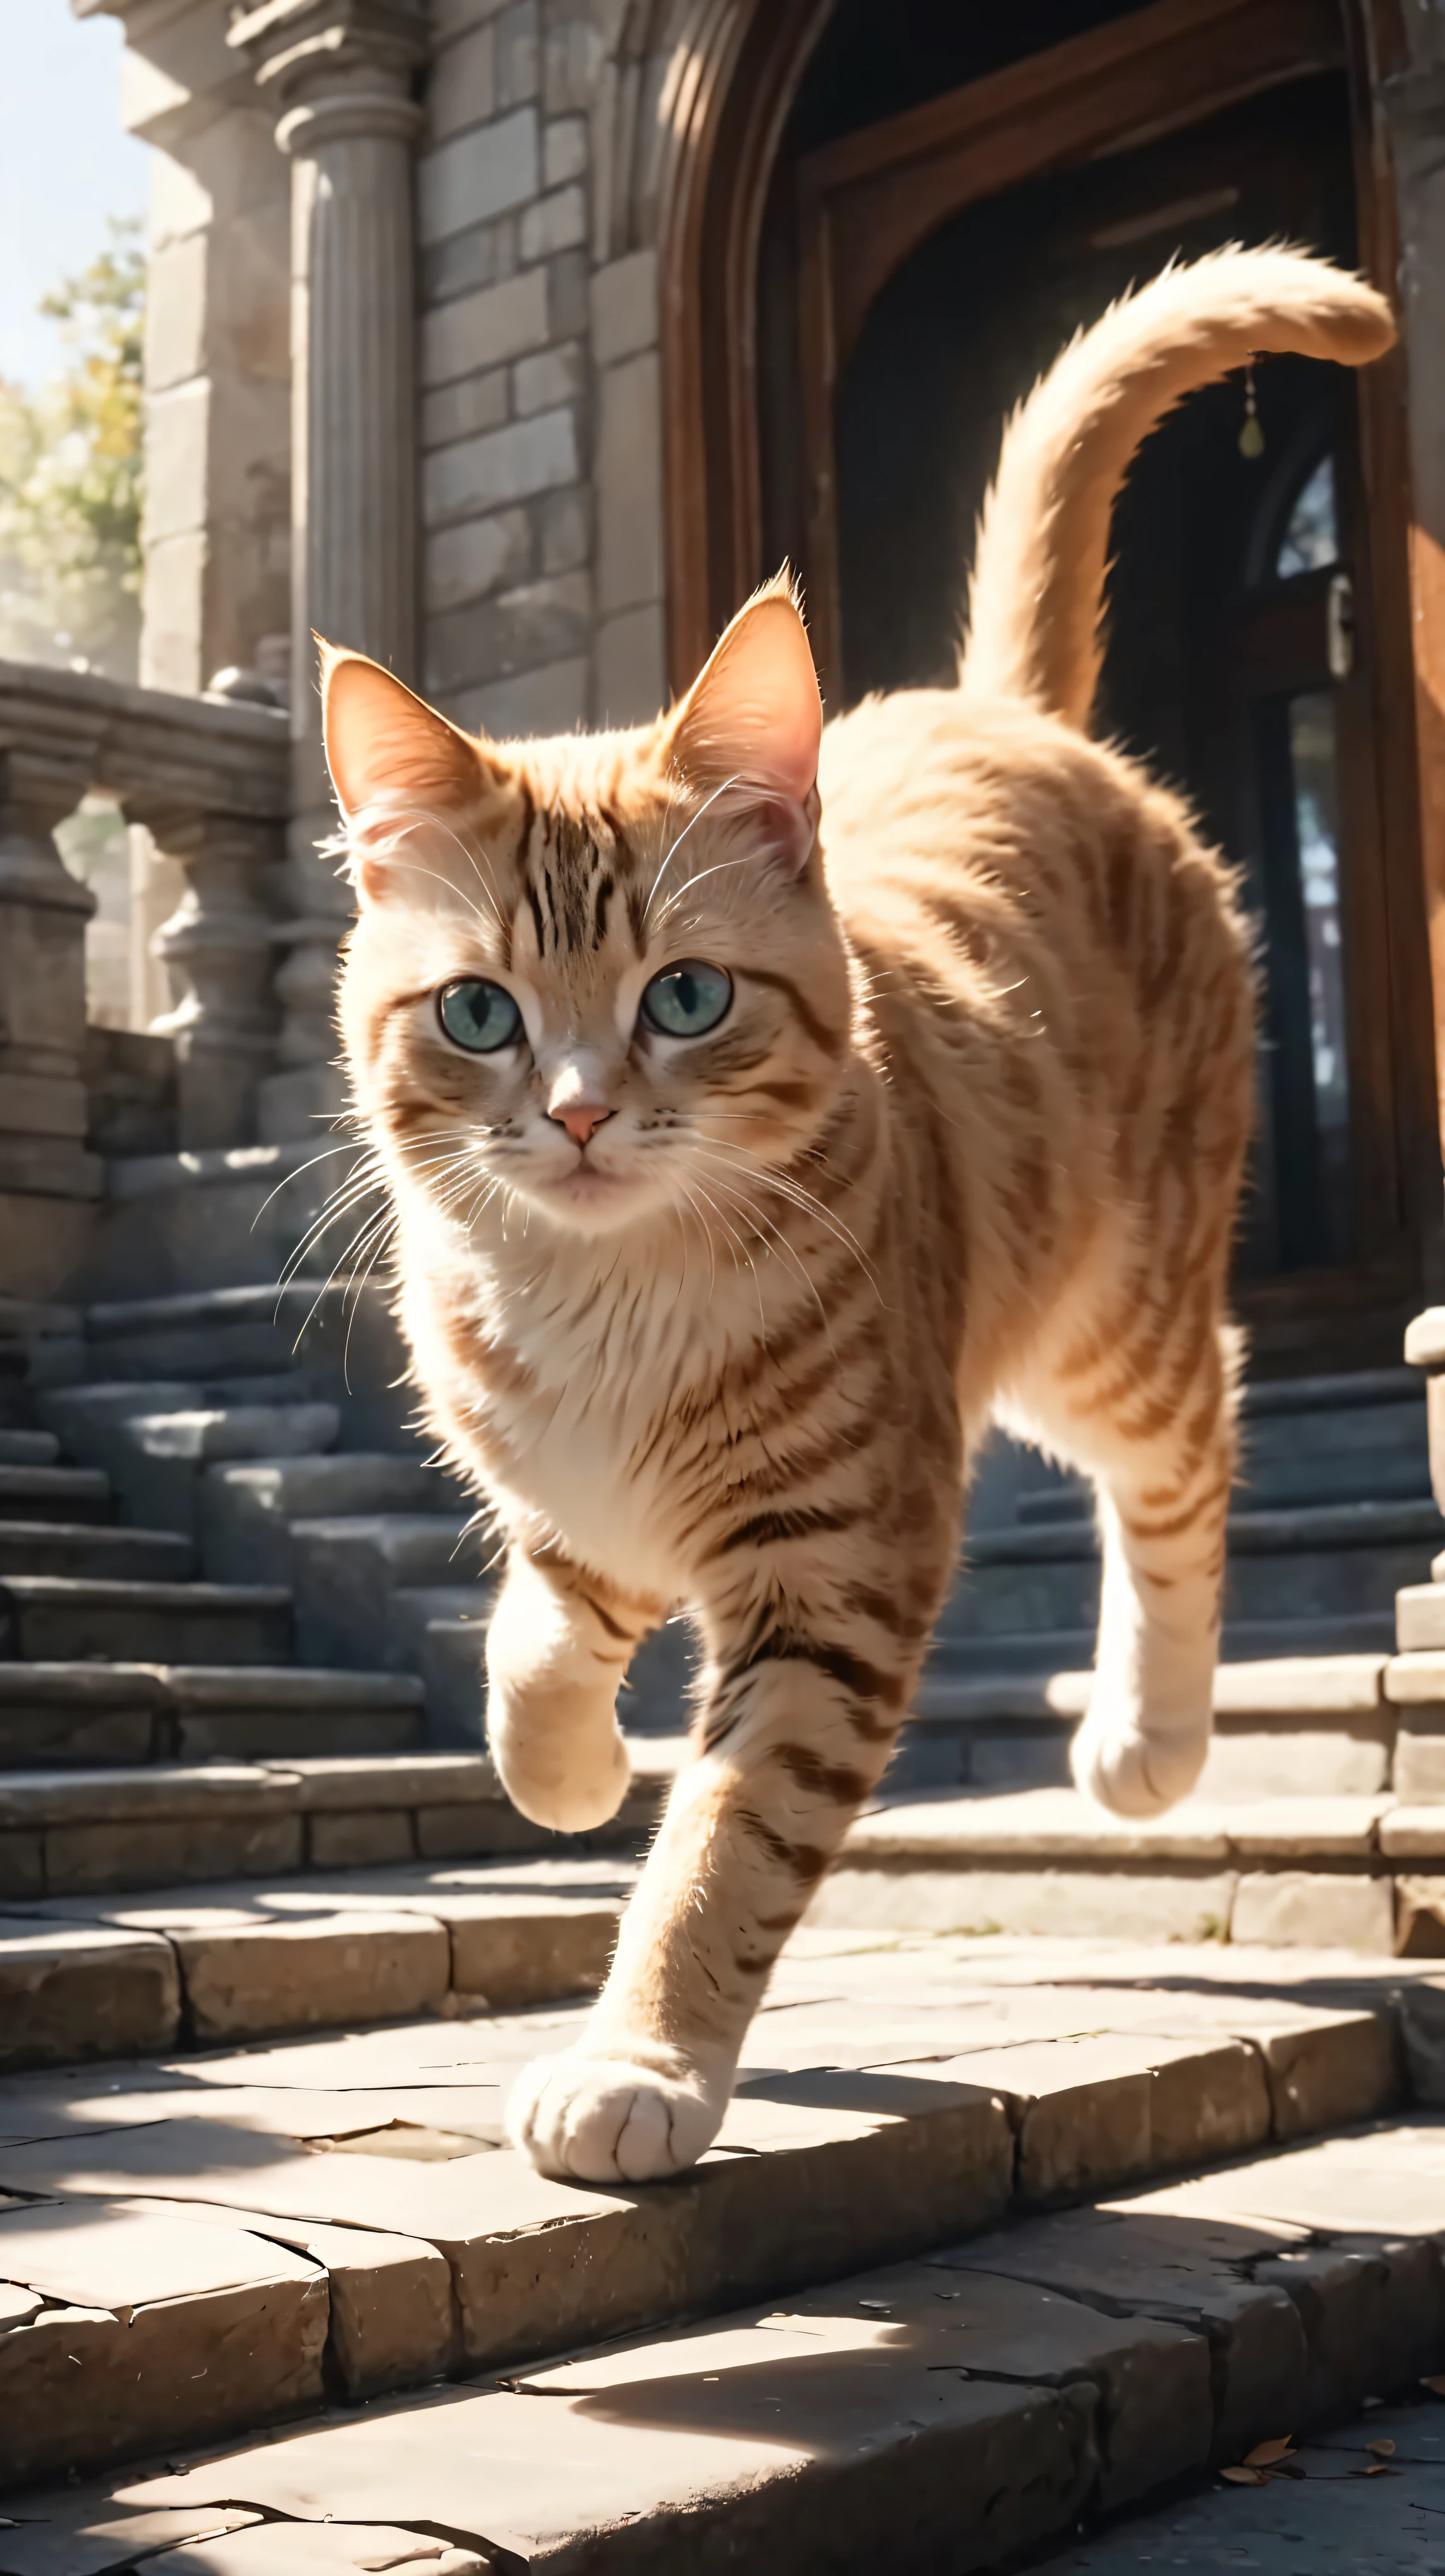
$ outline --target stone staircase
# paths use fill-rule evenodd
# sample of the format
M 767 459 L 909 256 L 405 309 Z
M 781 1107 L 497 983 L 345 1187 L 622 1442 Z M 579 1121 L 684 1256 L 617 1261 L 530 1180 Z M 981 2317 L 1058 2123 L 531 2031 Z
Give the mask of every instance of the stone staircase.
M 1146 1828 L 1102 1818 L 1063 1786 L 1068 1732 L 1084 1700 L 1095 1557 L 1080 1496 L 1025 1453 L 1001 1449 L 980 1483 L 965 1576 L 891 1775 L 778 1965 L 717 2147 L 678 2183 L 603 2192 L 544 2181 L 505 2147 L 501 2108 L 519 2062 L 569 2040 L 606 1959 L 670 1770 L 685 1654 L 666 1631 L 633 1706 L 635 1793 L 608 1842 L 541 1836 L 506 1806 L 480 1738 L 483 1587 L 465 1504 L 408 1433 L 394 1338 L 379 1305 L 233 1276 L 221 1276 L 0 1321 L 0 2576 L 293 2576 L 417 2566 L 440 2576 L 566 2571 L 994 2569 L 1072 2539 L 1096 2517 L 1195 2485 L 1266 2437 L 1324 2427 L 1445 2367 L 1445 1973 L 1445 1636 L 1435 1636 L 1423 1401 L 1412 1373 L 1300 1383 L 1250 1399 L 1251 1479 L 1237 1515 L 1217 1737 L 1199 1797 Z M 260 1196 L 229 1156 L 211 1194 Z
M 1202 1954 L 1061 1942 L 875 1941 L 805 1932 L 786 1954 L 757 2025 L 718 2147 L 682 2182 L 599 2191 L 543 2181 L 501 2143 L 501 2104 L 519 2061 L 572 2035 L 577 2013 L 558 1999 L 515 2010 L 445 2006 L 442 1926 L 416 1911 L 393 1932 L 434 1965 L 433 1987 L 388 2027 L 237 2046 L 218 2024 L 161 2028 L 126 2060 L 13 2074 L 0 2083 L 0 2558 L 6 2576 L 289 2576 L 420 2566 L 438 2576 L 745 2566 L 770 2572 L 1000 2568 L 1153 2495 L 1179 2498 L 1281 2431 L 1306 2434 L 1412 2388 L 1445 2363 L 1440 2214 L 1445 2151 L 1445 1987 L 1423 1967 L 1372 1973 L 1334 1955 Z M 113 1933 L 116 1993 L 150 1935 Z M 533 1888 L 539 1927 L 588 1900 Z M 598 1972 L 578 1949 L 554 1965 L 554 1991 Z

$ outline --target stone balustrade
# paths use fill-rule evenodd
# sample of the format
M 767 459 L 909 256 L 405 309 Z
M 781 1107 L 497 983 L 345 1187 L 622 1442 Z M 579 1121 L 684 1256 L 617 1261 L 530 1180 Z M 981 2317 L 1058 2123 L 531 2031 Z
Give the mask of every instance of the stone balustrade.
M 184 870 L 185 895 L 156 940 L 176 996 L 162 1027 L 177 1043 L 181 1146 L 229 1146 L 254 1137 L 257 1087 L 276 1062 L 274 971 L 280 925 L 272 917 L 285 844 L 290 778 L 288 726 L 283 712 L 258 705 L 176 696 L 46 667 L 0 660 L 0 1194 L 82 1199 L 100 1194 L 100 1165 L 86 1152 L 81 1060 L 85 1026 L 84 932 L 95 898 L 66 871 L 52 834 L 90 790 L 106 793 Z

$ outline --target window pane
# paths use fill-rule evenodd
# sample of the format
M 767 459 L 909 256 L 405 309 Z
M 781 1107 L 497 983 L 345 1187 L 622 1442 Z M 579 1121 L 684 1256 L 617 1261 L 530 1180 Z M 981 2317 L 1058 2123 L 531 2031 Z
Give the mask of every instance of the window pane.
M 1327 455 L 1315 469 L 1295 501 L 1275 563 L 1276 576 L 1283 579 L 1326 568 L 1335 562 L 1338 554 L 1333 459 Z
M 1289 707 L 1289 736 L 1309 983 L 1311 1045 L 1317 1123 L 1322 1135 L 1343 1131 L 1348 1121 L 1348 1087 L 1333 704 L 1327 692 L 1296 696 Z

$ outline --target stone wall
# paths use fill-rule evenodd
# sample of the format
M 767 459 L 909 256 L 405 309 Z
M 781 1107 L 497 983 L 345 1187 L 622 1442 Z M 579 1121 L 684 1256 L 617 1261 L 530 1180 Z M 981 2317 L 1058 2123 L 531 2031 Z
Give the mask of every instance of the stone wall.
M 616 131 L 655 67 L 638 12 L 592 0 L 437 0 L 418 191 L 425 688 L 461 722 L 499 734 L 633 720 L 656 710 L 665 692 L 656 260 L 651 245 L 633 245 L 638 210 L 614 185 Z

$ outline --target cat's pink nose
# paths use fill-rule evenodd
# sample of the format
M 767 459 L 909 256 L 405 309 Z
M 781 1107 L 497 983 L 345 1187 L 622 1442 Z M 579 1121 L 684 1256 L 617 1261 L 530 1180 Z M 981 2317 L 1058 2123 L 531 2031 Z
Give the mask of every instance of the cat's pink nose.
M 574 1101 L 560 1108 L 549 1111 L 549 1116 L 564 1128 L 568 1135 L 580 1148 L 585 1147 L 599 1126 L 615 1113 L 600 1103 Z

